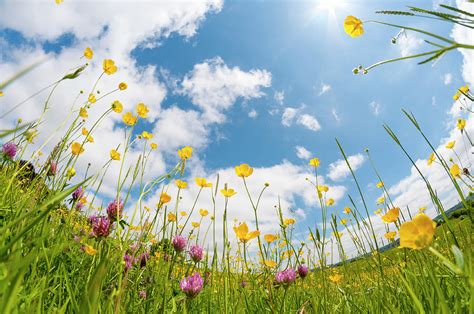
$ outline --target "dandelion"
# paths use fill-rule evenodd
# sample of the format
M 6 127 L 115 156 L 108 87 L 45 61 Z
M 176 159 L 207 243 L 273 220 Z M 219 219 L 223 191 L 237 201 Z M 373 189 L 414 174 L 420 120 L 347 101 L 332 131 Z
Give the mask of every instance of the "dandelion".
M 5 157 L 9 159 L 13 159 L 17 153 L 17 146 L 16 144 L 12 142 L 9 142 L 2 145 L 2 152 Z
M 195 178 L 195 181 L 198 186 L 202 188 L 205 188 L 212 187 L 212 183 L 208 183 L 206 179 L 204 178 Z
M 399 213 L 400 209 L 398 208 L 393 208 L 389 210 L 380 218 L 386 223 L 392 223 L 397 221 L 399 217 Z
M 179 156 L 181 160 L 186 160 L 192 157 L 193 148 L 189 146 L 186 146 L 178 150 L 178 156 Z
M 309 162 L 309 165 L 315 168 L 316 168 L 320 165 L 320 161 L 319 159 L 315 157 L 316 158 L 312 158 Z
M 83 54 L 85 58 L 91 60 L 93 57 L 94 52 L 93 51 L 90 47 L 86 47 L 83 53 Z
M 120 160 L 121 156 L 121 154 L 114 149 L 113 148 L 110 152 L 110 158 L 113 160 Z
M 196 263 L 197 263 L 202 260 L 203 256 L 203 249 L 198 245 L 194 245 L 190 247 L 189 254 L 190 258 Z
M 209 211 L 205 209 L 200 209 L 199 212 L 202 217 L 206 217 L 209 213 Z
M 304 278 L 303 279 L 307 276 L 309 271 L 307 266 L 305 265 L 301 265 L 299 266 L 298 266 L 297 270 L 300 277 L 300 278 Z
M 123 90 L 122 91 L 127 89 L 128 87 L 128 85 L 124 82 L 120 82 L 118 86 L 119 90 Z
M 111 107 L 113 111 L 117 113 L 121 113 L 123 110 L 123 106 L 121 102 L 117 100 L 116 100 L 112 103 Z
M 421 249 L 426 247 L 430 245 L 433 239 L 436 227 L 436 223 L 431 220 L 428 216 L 422 213 L 419 213 L 414 217 L 412 221 L 406 222 L 401 225 L 399 230 L 400 238 L 400 248 L 404 248 Z
M 344 29 L 347 34 L 353 38 L 358 37 L 364 34 L 363 23 L 361 20 L 353 16 L 347 16 L 344 21 Z
M 264 236 L 264 240 L 268 243 L 270 244 L 271 243 L 278 239 L 278 237 L 276 235 L 272 234 L 265 234 Z
M 135 116 L 130 112 L 128 112 L 123 115 L 123 122 L 127 125 L 131 126 L 135 125 L 138 119 L 139 118 Z
M 83 153 L 84 152 L 84 148 L 83 148 L 82 144 L 81 144 L 77 142 L 73 142 L 71 146 L 71 150 L 73 155 L 79 155 Z
M 446 148 L 449 149 L 453 149 L 455 145 L 456 141 L 451 141 L 447 143 Z
M 105 59 L 103 62 L 103 70 L 107 75 L 111 75 L 115 73 L 118 69 L 113 60 L 109 59 Z
M 181 252 L 185 249 L 187 243 L 186 239 L 182 236 L 180 235 L 178 235 L 174 237 L 172 241 L 172 245 L 176 252 L 180 253 Z
M 257 231 L 259 230 L 249 232 L 249 228 L 245 222 L 236 227 L 233 227 L 235 233 L 237 237 L 241 242 L 245 243 L 259 236 L 261 231 Z
M 276 274 L 274 282 L 277 284 L 283 285 L 286 288 L 292 283 L 296 280 L 296 273 L 294 269 L 290 268 L 287 269 L 283 271 L 281 271 Z
M 235 171 L 237 176 L 242 178 L 249 177 L 253 172 L 253 168 L 251 167 L 247 164 L 242 164 L 240 165 L 235 167 Z
M 149 111 L 149 108 L 143 103 L 139 103 L 136 108 L 136 111 L 139 117 L 143 118 L 147 118 L 147 115 Z
M 450 169 L 450 171 L 451 175 L 455 178 L 460 178 L 461 174 L 461 170 L 459 166 L 457 164 L 453 164 Z
M 184 278 L 181 280 L 179 285 L 182 292 L 184 292 L 189 299 L 193 299 L 194 298 L 199 294 L 203 287 L 204 281 L 200 274 L 197 272 L 191 276 Z
M 122 201 L 119 199 L 114 199 L 116 200 L 110 202 L 107 207 L 107 212 L 108 216 L 111 221 L 115 221 L 119 219 L 120 219 L 121 216 L 123 211 L 124 206 L 123 201 Z

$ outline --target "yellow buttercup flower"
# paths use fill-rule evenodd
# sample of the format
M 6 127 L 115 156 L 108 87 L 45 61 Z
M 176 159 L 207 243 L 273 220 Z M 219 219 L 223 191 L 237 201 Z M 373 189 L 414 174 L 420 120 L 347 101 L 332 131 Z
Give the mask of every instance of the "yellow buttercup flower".
M 171 201 L 171 196 L 169 195 L 165 192 L 164 192 L 160 194 L 160 203 L 158 204 L 162 205 L 167 203 Z
M 172 213 L 168 213 L 167 218 L 168 216 L 168 221 L 173 222 L 177 221 L 177 219 L 176 215 Z
M 266 234 L 265 233 L 264 238 L 267 243 L 271 243 L 278 239 L 278 237 L 276 235 L 272 234 Z
M 143 103 L 139 103 L 136 108 L 136 111 L 139 117 L 140 116 L 142 118 L 147 118 L 147 115 L 149 111 L 149 108 Z
M 91 246 L 87 245 L 86 245 L 82 247 L 84 248 L 83 249 L 85 253 L 92 256 L 97 254 L 98 251 Z
M 82 135 L 87 136 L 89 133 L 89 131 L 85 128 L 83 127 L 81 131 Z
M 180 189 L 186 189 L 188 187 L 188 183 L 182 180 L 179 179 L 175 181 L 175 185 Z
M 268 267 L 273 268 L 277 266 L 277 263 L 274 261 L 270 260 L 266 260 L 262 262 L 264 263 L 263 264 Z
M 198 186 L 203 188 L 212 187 L 212 183 L 208 183 L 206 179 L 204 178 L 195 178 L 195 181 Z
M 181 160 L 186 160 L 192 157 L 193 148 L 189 146 L 186 146 L 178 150 L 178 156 L 179 156 Z
M 347 34 L 353 38 L 361 36 L 364 32 L 363 26 L 363 22 L 359 19 L 353 16 L 347 16 L 344 21 L 344 29 Z
M 138 118 L 131 113 L 132 112 L 128 112 L 123 115 L 123 122 L 127 125 L 131 126 L 135 125 L 138 119 Z
M 347 219 L 341 219 L 340 222 L 341 225 L 346 225 L 348 221 Z
M 343 277 L 343 276 L 338 273 L 334 273 L 333 275 L 329 275 L 328 277 L 330 281 L 336 284 L 340 283 L 342 281 Z
M 235 233 L 237 237 L 241 242 L 245 243 L 259 236 L 260 235 L 260 231 L 253 231 L 249 232 L 249 228 L 245 222 L 236 227 L 233 227 Z
M 464 119 L 458 119 L 457 124 L 457 128 L 460 130 L 464 130 L 464 129 L 466 125 L 466 120 Z
M 382 213 L 382 209 L 380 208 L 378 209 L 375 211 L 374 210 L 374 214 L 378 215 Z
M 141 135 L 142 137 L 148 140 L 152 138 L 153 138 L 153 134 L 151 133 L 146 132 L 148 131 L 143 131 Z
M 93 54 L 94 54 L 92 49 L 89 47 L 85 48 L 85 49 L 83 53 L 84 57 L 90 60 L 91 59 L 93 58 Z
M 451 166 L 450 171 L 451 175 L 456 178 L 460 178 L 461 174 L 461 170 L 459 166 L 457 164 L 453 164 L 455 165 Z
M 343 233 L 341 232 L 332 232 L 331 234 L 338 239 L 340 239 L 342 237 Z
M 383 197 L 379 197 L 377 200 L 377 204 L 383 204 L 385 201 L 385 197 L 381 196 Z
M 88 113 L 86 109 L 84 108 L 80 108 L 79 115 L 81 117 L 85 119 L 86 118 L 88 118 Z
M 240 165 L 235 167 L 235 169 L 236 175 L 243 178 L 248 177 L 253 174 L 253 168 L 251 167 L 247 164 L 242 164 Z
M 75 155 L 79 155 L 83 153 L 84 151 L 84 149 L 81 143 L 77 142 L 73 142 L 71 146 L 72 154 Z
M 344 211 L 346 214 L 350 214 L 351 212 L 351 208 L 350 207 L 346 207 L 345 206 Z
M 128 87 L 128 85 L 124 82 L 120 82 L 118 86 L 119 90 L 123 90 L 122 91 L 127 89 Z
M 316 168 L 317 167 L 320 165 L 320 161 L 319 159 L 315 157 L 316 158 L 312 158 L 309 162 L 309 165 Z
M 285 218 L 283 222 L 285 226 L 287 226 L 295 224 L 296 220 L 293 218 Z
M 457 91 L 453 97 L 453 100 L 457 101 L 461 95 L 466 94 L 469 92 L 469 86 L 467 85 L 460 87 Z
M 383 221 L 386 223 L 392 223 L 397 221 L 399 217 L 399 213 L 400 209 L 398 208 L 393 208 L 389 210 L 381 217 L 382 221 Z
M 452 142 L 448 142 L 446 146 L 447 149 L 451 149 L 454 148 L 456 141 L 450 141 Z
M 105 59 L 103 62 L 103 67 L 104 73 L 106 73 L 108 75 L 114 74 L 118 69 L 113 60 L 109 59 Z
M 4 95 L 4 94 L 1 90 L 0 92 L 0 97 L 3 97 Z
M 335 202 L 334 199 L 330 198 L 326 201 L 326 205 L 328 206 L 332 206 L 334 203 Z
M 428 166 L 429 166 L 435 161 L 436 157 L 435 153 L 431 153 L 427 161 Z
M 318 192 L 328 192 L 329 188 L 328 186 L 324 185 L 318 185 L 317 188 Z
M 71 178 L 75 176 L 76 175 L 76 171 L 75 169 L 71 167 L 71 168 L 68 169 L 66 175 L 69 178 Z
M 114 149 L 113 148 L 110 152 L 110 158 L 113 160 L 120 160 L 121 155 L 120 154 L 119 152 Z
M 205 209 L 200 209 L 199 212 L 202 217 L 206 217 L 209 213 L 209 211 Z
M 221 194 L 225 197 L 229 198 L 235 195 L 236 194 L 238 193 L 236 192 L 232 189 L 228 189 L 226 185 L 225 188 L 221 190 Z
M 94 138 L 93 137 L 89 135 L 88 137 L 87 135 L 87 141 L 91 143 L 94 143 Z
M 184 217 L 188 215 L 189 214 L 185 211 L 181 211 L 180 214 L 183 218 Z
M 426 211 L 427 207 L 425 206 L 419 208 L 419 212 L 424 213 L 422 212 Z
M 384 182 L 382 181 L 381 181 L 377 183 L 376 186 L 378 188 L 382 188 L 384 186 Z
M 111 108 L 112 108 L 113 111 L 117 113 L 121 113 L 123 110 L 123 106 L 121 102 L 117 100 L 115 100 L 112 104 Z
M 384 234 L 384 237 L 389 240 L 392 241 L 393 241 L 397 233 L 398 232 L 392 231 L 394 232 L 388 232 Z
M 399 230 L 400 238 L 400 248 L 404 248 L 421 249 L 426 247 L 430 245 L 433 239 L 435 233 L 436 223 L 431 220 L 427 215 L 421 213 L 416 215 L 412 221 L 406 222 L 401 225 Z
M 150 146 L 152 150 L 158 149 L 156 148 L 159 146 L 155 143 L 150 143 Z
M 59 5 L 60 4 L 65 0 L 55 0 L 55 3 Z
M 193 222 L 191 223 L 194 228 L 199 228 L 200 227 L 200 223 L 198 222 Z

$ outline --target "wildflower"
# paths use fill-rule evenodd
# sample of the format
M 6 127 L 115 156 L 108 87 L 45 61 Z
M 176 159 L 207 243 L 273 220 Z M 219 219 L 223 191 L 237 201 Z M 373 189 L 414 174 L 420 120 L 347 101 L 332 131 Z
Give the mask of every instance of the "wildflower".
M 181 160 L 186 160 L 192 157 L 193 148 L 189 146 L 186 146 L 178 150 L 178 154 Z
M 315 157 L 316 158 L 312 158 L 309 162 L 309 165 L 315 168 L 319 166 L 320 165 L 320 161 L 319 159 Z
M 382 209 L 380 208 L 378 209 L 375 211 L 374 210 L 374 214 L 378 215 L 382 213 Z
M 101 216 L 97 217 L 98 216 L 91 216 L 89 219 L 92 225 L 93 235 L 97 237 L 106 237 L 110 234 L 111 228 L 111 224 L 109 218 L 105 216 Z
M 155 143 L 150 143 L 150 146 L 152 150 L 158 149 L 156 148 L 159 146 Z
M 305 278 L 307 275 L 309 271 L 307 266 L 305 265 L 299 265 L 297 269 L 298 273 L 301 278 Z
M 91 93 L 90 95 L 89 93 L 88 102 L 90 103 L 92 104 L 97 102 L 95 95 Z
M 200 223 L 198 222 L 193 222 L 191 223 L 194 228 L 199 228 L 200 227 Z
M 153 138 L 153 134 L 150 133 L 146 131 L 143 131 L 141 135 L 142 137 L 148 140 L 152 138 Z
M 203 256 L 203 249 L 198 245 L 194 245 L 190 247 L 189 254 L 190 258 L 196 263 L 197 263 L 202 260 Z
M 288 268 L 287 270 L 281 271 L 276 274 L 274 282 L 277 284 L 281 284 L 286 287 L 287 287 L 296 280 L 296 273 L 292 268 Z
M 73 201 L 76 201 L 83 197 L 84 191 L 82 187 L 78 187 L 72 194 L 72 197 Z
M 85 128 L 83 127 L 81 131 L 82 135 L 87 136 L 89 133 L 89 131 Z
M 344 213 L 349 214 L 351 213 L 351 208 L 349 207 L 345 207 L 344 209 Z
M 377 183 L 376 186 L 378 188 L 382 188 L 384 186 L 384 182 L 382 181 L 381 181 Z
M 182 236 L 180 235 L 178 235 L 174 237 L 172 241 L 172 245 L 176 252 L 180 253 L 181 252 L 185 249 L 187 243 L 186 239 Z
M 79 115 L 81 117 L 85 119 L 86 118 L 88 118 L 88 113 L 86 109 L 84 108 L 80 108 Z
M 276 235 L 272 234 L 268 234 L 264 235 L 264 238 L 266 242 L 270 244 L 271 243 L 278 239 L 278 237 Z
M 377 204 L 381 204 L 385 203 L 385 197 L 381 196 L 383 197 L 379 197 L 376 202 Z
M 48 169 L 47 176 L 54 176 L 57 172 L 57 162 L 53 161 L 51 161 L 49 166 Z
M 139 118 L 135 116 L 130 112 L 128 112 L 123 115 L 123 122 L 127 125 L 131 126 L 135 125 L 138 119 Z
M 262 262 L 264 263 L 263 264 L 268 267 L 273 268 L 277 266 L 277 263 L 275 261 L 271 260 L 266 260 Z
M 361 36 L 364 32 L 363 26 L 363 22 L 359 19 L 353 16 L 347 16 L 344 21 L 344 29 L 347 34 L 353 38 Z
M 123 259 L 125 263 L 125 272 L 129 272 L 127 271 L 130 270 L 135 262 L 135 258 L 132 256 L 128 254 L 125 254 L 123 258 Z
M 249 232 L 248 225 L 244 222 L 238 226 L 233 228 L 236 235 L 239 240 L 244 243 L 257 237 L 260 235 L 260 231 L 257 231 L 259 230 Z
M 83 251 L 87 254 L 92 256 L 97 254 L 98 251 L 91 246 L 89 245 L 84 245 L 82 248 Z
M 251 167 L 247 164 L 242 164 L 240 165 L 235 167 L 235 169 L 236 175 L 243 178 L 248 177 L 253 173 L 253 168 Z
M 85 58 L 89 59 L 89 60 L 93 58 L 93 54 L 94 54 L 92 49 L 89 47 L 88 47 L 84 50 L 83 54 Z
M 200 274 L 197 272 L 190 276 L 182 279 L 179 284 L 181 291 L 183 291 L 189 299 L 191 299 L 197 296 L 202 289 L 204 283 L 203 279 Z
M 334 203 L 334 199 L 330 198 L 326 201 L 326 205 L 328 206 L 332 206 Z
M 469 87 L 470 86 L 467 85 L 463 86 L 458 89 L 453 97 L 453 100 L 456 101 L 458 100 L 461 95 L 466 94 L 469 92 Z
M 392 223 L 397 221 L 399 216 L 399 213 L 400 209 L 398 208 L 393 208 L 389 210 L 380 218 L 386 223 Z
M 195 178 L 195 181 L 198 186 L 202 188 L 212 187 L 212 183 L 207 183 L 207 180 L 204 178 Z
M 76 172 L 76 170 L 72 167 L 68 169 L 66 174 L 69 179 L 75 176 Z
M 13 159 L 17 153 L 17 146 L 16 144 L 12 142 L 9 142 L 2 145 L 2 152 L 5 157 L 11 159 Z
M 172 213 L 168 213 L 168 221 L 173 222 L 177 221 L 177 219 L 176 215 Z
M 182 180 L 179 179 L 175 181 L 175 185 L 180 189 L 186 189 L 188 187 L 188 183 Z
M 148 260 L 150 259 L 150 255 L 148 251 L 145 252 L 140 255 L 139 260 L 140 268 L 145 268 Z
M 118 86 L 119 90 L 123 90 L 122 91 L 127 89 L 128 87 L 128 85 L 124 82 L 120 82 Z
M 446 146 L 447 149 L 451 149 L 454 148 L 455 144 L 456 141 L 450 141 L 452 142 L 448 142 Z
M 236 194 L 238 193 L 236 192 L 232 189 L 228 189 L 226 184 L 224 189 L 221 190 L 221 193 L 224 197 L 229 198 L 235 195 Z
M 433 153 L 435 152 L 431 153 L 427 161 L 428 166 L 429 166 L 435 161 L 436 157 L 435 153 Z
M 110 158 L 113 160 L 120 160 L 121 154 L 114 149 L 113 148 L 110 152 Z
M 297 221 L 295 219 L 291 218 L 286 218 L 288 219 L 284 219 L 284 222 L 283 220 L 285 226 L 288 226 L 293 224 Z
M 348 220 L 346 219 L 341 219 L 340 222 L 341 225 L 346 225 Z
M 204 209 L 200 209 L 199 212 L 202 217 L 206 217 L 209 213 L 208 210 Z
M 400 248 L 406 247 L 407 248 L 417 249 L 421 249 L 426 247 L 430 245 L 433 239 L 436 227 L 436 223 L 431 220 L 427 215 L 421 213 L 416 215 L 412 221 L 406 222 L 401 225 L 399 230 L 400 238 Z
M 139 103 L 136 108 L 136 111 L 139 117 L 140 116 L 142 118 L 147 118 L 147 115 L 149 111 L 149 108 L 143 103 Z
M 183 218 L 184 217 L 188 215 L 189 214 L 185 211 L 181 211 L 180 214 Z
M 77 142 L 73 142 L 71 146 L 72 154 L 75 155 L 79 155 L 83 153 L 84 152 L 84 148 L 83 148 L 82 144 L 81 144 Z
M 159 204 L 161 204 L 162 205 L 167 203 L 171 201 L 171 196 L 165 192 L 164 192 L 160 194 L 160 200 Z
M 123 110 L 123 106 L 121 102 L 117 100 L 116 100 L 112 103 L 111 107 L 113 111 L 117 113 L 121 113 Z
M 328 276 L 329 280 L 334 283 L 337 284 L 342 281 L 343 276 L 338 273 L 334 273 L 333 275 Z
M 108 75 L 114 74 L 117 70 L 118 69 L 113 60 L 109 59 L 105 59 L 103 62 L 103 67 L 104 73 L 106 73 Z
M 462 131 L 462 129 L 463 131 L 466 125 L 466 120 L 464 119 L 458 119 L 457 124 L 457 128 Z
M 428 207 L 424 206 L 419 208 L 419 212 L 423 213 L 426 209 Z
M 110 220 L 113 221 L 119 220 L 122 214 L 124 206 L 123 202 L 119 199 L 115 199 L 115 200 L 109 203 L 107 207 L 107 213 Z
M 1 90 L 0 92 L 0 97 L 3 97 L 4 95 L 4 94 Z
M 87 136 L 86 140 L 91 143 L 94 143 L 94 138 L 93 137 L 89 135 L 90 136 Z
M 455 178 L 460 178 L 461 172 L 461 171 L 460 167 L 456 164 L 455 164 L 451 166 L 450 171 L 451 175 Z
M 145 290 L 141 290 L 140 292 L 139 290 L 139 296 L 141 299 L 145 299 L 147 298 L 147 294 Z
M 340 232 L 335 231 L 337 232 L 332 232 L 332 234 L 335 238 L 339 239 L 341 238 L 343 234 L 344 233 Z
M 389 240 L 392 241 L 393 241 L 397 233 L 398 232 L 393 231 L 392 232 L 388 232 L 384 234 L 384 237 Z

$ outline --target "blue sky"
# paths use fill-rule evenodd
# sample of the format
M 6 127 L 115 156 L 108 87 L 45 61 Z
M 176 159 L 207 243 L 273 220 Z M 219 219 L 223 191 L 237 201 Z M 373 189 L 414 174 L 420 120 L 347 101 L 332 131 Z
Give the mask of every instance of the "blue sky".
M 0 69 L 12 70 L 26 63 L 18 57 L 25 53 L 43 55 L 48 54 L 56 63 L 44 66 L 44 77 L 52 80 L 54 64 L 64 66 L 74 52 L 78 54 L 87 46 L 92 46 L 98 57 L 111 57 L 120 61 L 132 94 L 127 100 L 137 102 L 141 96 L 155 113 L 151 120 L 140 125 L 138 130 L 155 129 L 164 151 L 154 159 L 152 167 L 161 170 L 175 161 L 174 144 L 162 137 L 182 132 L 168 127 L 173 125 L 172 113 L 177 111 L 190 116 L 184 125 L 194 137 L 179 145 L 200 143 L 196 149 L 196 162 L 191 164 L 190 173 L 213 176 L 218 171 L 224 173 L 238 164 L 245 163 L 272 173 L 277 165 L 290 165 L 302 182 L 309 169 L 308 160 L 297 155 L 296 146 L 302 147 L 323 162 L 320 171 L 327 184 L 346 188 L 336 200 L 336 213 L 348 204 L 347 195 L 355 193 L 354 182 L 348 176 L 331 176 L 329 164 L 336 162 L 342 158 L 334 139 L 340 139 L 347 154 L 363 158 L 356 172 L 370 204 L 370 210 L 376 210 L 375 199 L 382 193 L 373 186 L 377 181 L 368 161 L 364 157 L 364 149 L 368 148 L 387 186 L 396 187 L 400 180 L 411 178 L 411 165 L 382 128 L 386 122 L 397 134 L 414 159 L 422 162 L 431 152 L 401 112 L 402 108 L 412 111 L 436 146 L 451 135 L 453 116 L 448 113 L 453 105 L 452 95 L 468 78 L 462 76 L 463 56 L 458 52 L 450 53 L 434 64 L 418 66 L 414 60 L 395 63 L 376 68 L 365 75 L 352 75 L 352 69 L 360 64 L 366 66 L 381 60 L 431 49 L 413 31 L 402 35 L 395 46 L 390 39 L 398 33 L 398 29 L 367 23 L 364 36 L 354 39 L 343 33 L 343 20 L 348 15 L 355 15 L 364 20 L 374 19 L 426 29 L 445 36 L 452 34 L 452 25 L 432 20 L 376 15 L 377 10 L 404 9 L 406 1 L 229 1 L 185 6 L 178 2 L 176 10 L 157 6 L 155 15 L 144 8 L 140 12 L 140 3 L 123 2 L 119 12 L 105 3 L 95 6 L 67 0 L 58 7 L 45 0 L 27 9 L 12 1 L 0 5 L 0 48 Z M 220 113 L 224 117 L 222 121 L 203 122 L 203 106 L 210 106 L 213 90 L 197 103 L 191 91 L 184 87 L 186 78 L 193 80 L 198 65 L 213 65 L 220 70 L 231 69 L 248 76 L 227 88 L 236 95 Z M 271 195 L 286 197 L 288 208 L 301 209 L 305 213 L 298 229 L 302 231 L 319 219 L 320 213 L 309 206 L 303 190 L 288 196 L 279 194 L 286 189 L 279 189 Z M 106 139 L 116 138 L 113 133 L 120 130 L 119 118 L 108 126 Z M 90 5 L 98 12 L 84 10 L 91 16 L 83 20 L 79 10 Z M 430 8 L 432 4 L 425 1 L 408 1 L 410 5 Z M 27 95 L 31 88 L 26 84 L 17 88 Z M 397 191 L 402 206 L 407 205 L 403 198 L 405 192 Z M 30 10 L 35 19 L 29 20 L 23 9 Z M 245 78 L 260 81 L 249 87 Z M 46 20 L 52 26 L 44 27 Z

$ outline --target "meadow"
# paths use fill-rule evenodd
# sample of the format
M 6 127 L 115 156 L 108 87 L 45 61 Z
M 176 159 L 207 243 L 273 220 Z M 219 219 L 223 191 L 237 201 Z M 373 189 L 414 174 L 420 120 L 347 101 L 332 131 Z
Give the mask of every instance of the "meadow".
M 0 307 L 3 313 L 256 313 L 415 313 L 474 313 L 473 218 L 472 177 L 469 167 L 471 160 L 447 159 L 436 149 L 414 115 L 403 110 L 407 126 L 418 132 L 420 145 L 428 145 L 433 151 L 425 162 L 443 166 L 445 184 L 456 190 L 459 208 L 448 214 L 445 205 L 390 126 L 383 125 L 388 145 L 398 146 L 418 171 L 431 198 L 432 206 L 441 218 L 437 221 L 425 213 L 426 208 L 408 209 L 396 207 L 373 161 L 374 183 L 381 193 L 375 213 L 364 197 L 364 191 L 339 140 L 334 147 L 342 155 L 357 187 L 357 195 L 335 214 L 333 208 L 334 199 L 326 196 L 330 188 L 318 181 L 321 162 L 316 156 L 307 165 L 315 176 L 302 179 L 317 198 L 314 208 L 321 217 L 321 223 L 309 229 L 309 237 L 304 241 L 295 240 L 294 232 L 297 220 L 285 216 L 281 205 L 274 208 L 274 216 L 281 229 L 275 234 L 264 234 L 259 227 L 260 199 L 273 182 L 261 182 L 261 190 L 251 190 L 248 183 L 253 180 L 254 168 L 246 163 L 235 165 L 235 175 L 242 183 L 238 186 L 230 186 L 224 182 L 188 177 L 187 168 L 194 155 L 191 144 L 176 151 L 178 163 L 161 176 L 148 181 L 142 179 L 149 166 L 148 157 L 161 148 L 150 132 L 136 130 L 151 112 L 145 103 L 137 103 L 135 111 L 125 112 L 120 100 L 108 101 L 130 87 L 123 81 L 114 90 L 98 93 L 99 84 L 120 69 L 113 59 L 102 60 L 102 69 L 88 91 L 79 92 L 71 111 L 72 123 L 59 130 L 62 138 L 51 151 L 42 152 L 40 143 L 35 142 L 55 91 L 64 82 L 73 80 L 88 70 L 88 62 L 94 58 L 94 47 L 84 47 L 82 63 L 57 81 L 48 84 L 43 113 L 36 121 L 26 122 L 19 120 L 15 128 L 1 132 L 0 179 Z M 354 68 L 354 75 L 367 75 L 387 63 L 417 60 L 422 64 L 432 62 L 441 56 L 459 49 L 474 49 L 472 45 L 456 42 L 424 30 L 374 21 L 364 22 L 353 16 L 347 16 L 343 27 L 348 36 L 359 38 L 370 24 L 384 24 L 397 29 L 420 32 L 441 43 L 432 43 L 433 50 L 425 53 L 378 62 L 371 66 Z M 78 168 L 78 161 L 85 150 L 92 150 L 97 126 L 112 115 L 119 115 L 126 130 L 123 145 L 110 150 L 110 157 L 97 174 Z M 384 14 L 424 15 L 474 28 L 473 14 L 445 5 L 445 13 L 422 10 L 384 12 Z M 247 196 L 253 221 L 230 221 L 226 215 L 236 193 Z M 112 163 L 121 164 L 113 198 L 103 200 L 101 188 Z M 466 84 L 453 92 L 454 100 L 460 100 L 462 110 L 472 115 L 473 96 Z M 35 64 L 0 84 L 0 95 L 15 92 L 14 85 L 24 74 L 35 70 Z M 191 208 L 182 207 L 182 193 L 191 185 L 199 186 Z M 455 121 L 457 131 L 472 152 L 472 140 L 467 131 L 466 118 Z M 124 162 L 131 145 L 140 145 L 144 149 L 130 168 Z M 91 116 L 88 111 L 102 101 L 110 103 L 100 116 Z M 449 151 L 465 149 L 460 142 L 449 142 L 444 145 Z M 348 245 L 355 248 L 360 259 L 350 259 L 346 253 Z M 153 207 L 145 204 L 150 195 L 157 195 L 159 200 Z M 387 232 L 380 234 L 373 225 L 383 223 Z M 209 205 L 206 210 L 195 205 L 204 198 Z M 216 221 L 222 222 L 222 234 L 216 232 Z M 381 250 L 383 244 L 393 243 L 392 249 Z M 224 207 L 216 206 L 218 198 L 224 201 Z M 29 154 L 32 144 L 40 147 Z M 199 220 L 190 219 L 199 213 Z

